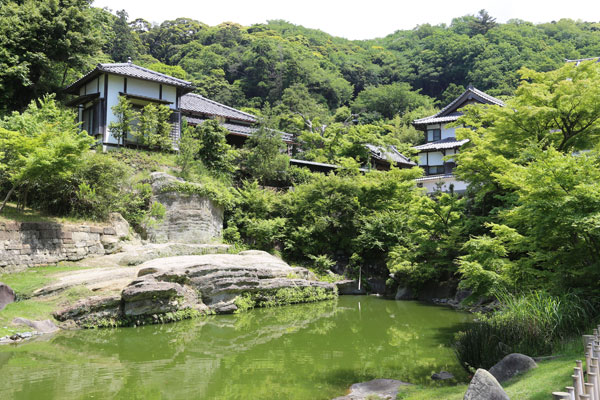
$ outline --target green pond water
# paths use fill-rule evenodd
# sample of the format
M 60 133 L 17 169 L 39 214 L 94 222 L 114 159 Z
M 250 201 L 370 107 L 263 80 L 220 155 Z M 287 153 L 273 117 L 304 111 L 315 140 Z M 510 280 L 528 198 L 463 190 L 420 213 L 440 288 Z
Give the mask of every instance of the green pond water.
M 467 379 L 448 344 L 457 330 L 472 318 L 469 314 L 415 302 L 393 301 L 363 296 L 343 296 L 334 301 L 257 310 L 238 315 L 216 316 L 170 324 L 130 328 L 62 332 L 49 338 L 14 346 L 0 346 L 0 399 L 330 399 L 344 394 L 351 384 L 375 378 L 392 378 L 414 383 L 431 384 L 430 374 L 443 370 L 453 372 L 459 380 Z

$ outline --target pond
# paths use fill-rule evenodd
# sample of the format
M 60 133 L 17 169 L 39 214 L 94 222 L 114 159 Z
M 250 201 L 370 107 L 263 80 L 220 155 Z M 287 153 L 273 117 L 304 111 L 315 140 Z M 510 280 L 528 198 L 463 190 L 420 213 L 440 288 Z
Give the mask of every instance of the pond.
M 342 395 L 351 384 L 375 378 L 391 378 L 413 383 L 429 384 L 432 373 L 442 370 L 450 371 L 460 380 L 465 380 L 466 376 L 448 345 L 456 331 L 473 317 L 468 314 L 415 302 L 384 300 L 376 297 L 356 296 L 343 296 L 335 301 L 256 310 L 237 315 L 221 315 L 171 324 L 107 330 L 67 331 L 48 338 L 16 346 L 0 346 L 0 399 L 318 399 L 329 399 Z

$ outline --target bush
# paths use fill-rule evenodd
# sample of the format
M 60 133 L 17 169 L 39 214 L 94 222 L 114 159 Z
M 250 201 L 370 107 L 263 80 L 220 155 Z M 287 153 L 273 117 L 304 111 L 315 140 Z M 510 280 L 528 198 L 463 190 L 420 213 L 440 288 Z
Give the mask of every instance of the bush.
M 542 291 L 538 291 L 531 294 L 518 297 L 507 294 L 498 295 L 502 305 L 495 313 L 488 315 L 479 315 L 479 319 L 457 335 L 455 350 L 459 360 L 465 369 L 476 368 L 489 368 L 508 354 L 516 352 L 526 354 L 533 357 L 550 354 L 561 341 L 573 335 L 581 333 L 594 323 L 595 314 L 593 305 L 573 294 L 554 296 Z

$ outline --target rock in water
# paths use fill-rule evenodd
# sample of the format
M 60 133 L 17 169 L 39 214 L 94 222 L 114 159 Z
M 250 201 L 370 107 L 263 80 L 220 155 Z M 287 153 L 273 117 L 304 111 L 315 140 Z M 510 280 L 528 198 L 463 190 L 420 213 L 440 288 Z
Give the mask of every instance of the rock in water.
M 389 379 L 375 379 L 370 381 L 353 384 L 350 389 L 350 393 L 346 396 L 338 397 L 332 400 L 359 400 L 374 399 L 391 400 L 396 399 L 398 392 L 400 386 L 411 384 L 397 380 Z
M 14 290 L 7 285 L 1 282 L 0 283 L 0 310 L 4 309 L 6 305 L 11 303 L 15 301 L 15 294 Z
M 537 367 L 536 362 L 531 357 L 518 353 L 513 353 L 506 356 L 500 361 L 492 367 L 490 368 L 489 372 L 501 383 L 506 381 L 512 377 Z
M 464 400 L 510 400 L 508 396 L 503 389 L 494 376 L 484 369 L 478 369 L 473 377 L 465 394 Z

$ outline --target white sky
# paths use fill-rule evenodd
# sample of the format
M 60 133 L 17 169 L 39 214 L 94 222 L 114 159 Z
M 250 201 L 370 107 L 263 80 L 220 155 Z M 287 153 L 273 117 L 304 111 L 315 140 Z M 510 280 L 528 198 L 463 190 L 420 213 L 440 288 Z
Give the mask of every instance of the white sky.
M 273 19 L 281 19 L 307 27 L 319 29 L 333 35 L 354 39 L 369 39 L 388 35 L 399 29 L 411 29 L 420 24 L 429 23 L 433 25 L 441 23 L 449 24 L 453 18 L 469 14 L 475 14 L 484 7 L 499 22 L 505 22 L 510 19 L 516 18 L 536 23 L 569 18 L 576 20 L 593 21 L 600 21 L 600 1 L 590 0 L 451 0 L 306 0 L 287 1 L 282 0 L 184 0 L 94 0 L 94 6 L 105 7 L 114 10 L 125 9 L 131 19 L 140 18 L 159 23 L 165 20 L 181 17 L 189 17 L 211 25 L 231 21 L 247 26 Z

